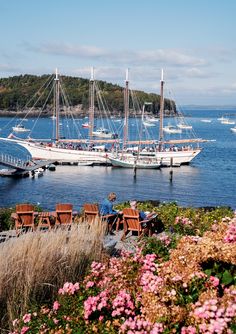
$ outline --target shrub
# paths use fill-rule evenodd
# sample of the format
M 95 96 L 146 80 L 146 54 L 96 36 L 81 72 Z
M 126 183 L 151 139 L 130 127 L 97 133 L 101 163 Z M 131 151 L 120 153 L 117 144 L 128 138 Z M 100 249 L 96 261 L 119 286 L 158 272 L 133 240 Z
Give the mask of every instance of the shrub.
M 14 224 L 10 217 L 11 217 L 11 213 L 15 211 L 13 208 L 0 208 L 0 231 L 3 231 L 8 230 L 12 228 Z
M 26 233 L 18 238 L 11 239 L 4 243 L 0 244 L 0 261 L 1 265 L 0 276 L 0 287 L 1 317 L 4 324 L 24 314 L 28 310 L 32 304 L 52 301 L 57 293 L 59 287 L 63 285 L 65 281 L 71 281 L 81 279 L 85 273 L 90 263 L 94 260 L 101 259 L 102 253 L 102 240 L 104 233 L 104 223 L 98 221 L 94 223 L 93 228 L 87 223 L 72 226 L 71 231 L 59 229 L 45 232 L 39 231 Z

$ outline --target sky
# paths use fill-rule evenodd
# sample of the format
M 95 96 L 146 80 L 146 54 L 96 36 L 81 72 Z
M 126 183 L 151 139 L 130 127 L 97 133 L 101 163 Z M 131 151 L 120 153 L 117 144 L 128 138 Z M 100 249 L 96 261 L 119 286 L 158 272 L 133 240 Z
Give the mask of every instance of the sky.
M 0 0 L 0 28 L 1 32 L 0 53 L 0 78 L 23 74 L 51 74 L 58 67 L 60 74 L 78 77 L 90 78 L 91 67 L 94 67 L 95 79 L 124 85 L 126 69 L 129 69 L 130 88 L 159 94 L 161 69 L 164 71 L 165 89 L 165 97 L 174 99 L 178 105 L 236 105 L 236 0 L 93 0 Z

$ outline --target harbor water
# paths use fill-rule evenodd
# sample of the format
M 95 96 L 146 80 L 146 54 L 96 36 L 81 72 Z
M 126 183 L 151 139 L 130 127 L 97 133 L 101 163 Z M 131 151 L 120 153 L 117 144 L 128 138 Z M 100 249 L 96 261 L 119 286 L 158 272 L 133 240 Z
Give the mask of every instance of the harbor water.
M 85 202 L 100 202 L 109 192 L 113 191 L 117 193 L 117 203 L 133 199 L 140 200 L 156 200 L 167 202 L 174 201 L 183 206 L 203 207 L 208 206 L 229 206 L 236 209 L 236 134 L 229 129 L 235 125 L 222 124 L 216 119 L 227 113 L 236 121 L 236 110 L 223 110 L 219 109 L 206 110 L 202 109 L 194 110 L 185 110 L 187 123 L 193 126 L 197 137 L 211 140 L 210 142 L 201 144 L 204 150 L 187 166 L 173 167 L 172 183 L 170 177 L 171 168 L 162 168 L 158 170 L 138 170 L 135 177 L 132 169 L 97 166 L 57 166 L 55 173 L 47 169 L 42 178 L 28 178 L 16 179 L 0 177 L 0 207 L 11 207 L 18 203 L 28 202 L 39 205 L 46 210 L 54 210 L 56 202 L 73 203 L 74 210 L 79 210 Z M 14 145 L 0 141 L 0 153 L 7 153 L 25 159 L 29 158 L 27 151 L 17 145 Z M 0 118 L 0 136 L 5 138 L 10 132 L 10 127 L 14 125 L 9 118 Z M 38 121 L 39 130 L 38 134 L 42 137 L 49 138 L 51 134 L 47 133 L 51 119 L 43 118 Z M 34 127 L 35 119 L 29 118 L 25 126 L 30 128 Z M 79 127 L 84 120 L 78 120 Z M 151 131 L 158 131 L 153 128 Z

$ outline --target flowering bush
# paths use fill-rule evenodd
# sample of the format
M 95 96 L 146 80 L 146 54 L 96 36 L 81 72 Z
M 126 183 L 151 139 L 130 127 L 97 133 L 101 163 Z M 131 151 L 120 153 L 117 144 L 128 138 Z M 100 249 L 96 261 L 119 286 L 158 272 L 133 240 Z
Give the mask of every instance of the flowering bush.
M 137 248 L 135 253 L 122 252 L 119 257 L 112 257 L 103 262 L 92 262 L 90 273 L 79 283 L 66 282 L 59 292 L 52 305 L 42 307 L 29 311 L 19 319 L 14 320 L 12 334 L 33 333 L 114 333 L 125 334 L 139 333 L 146 334 L 170 333 L 193 334 L 197 333 L 216 334 L 234 333 L 236 329 L 236 284 L 235 279 L 227 280 L 226 269 L 233 278 L 235 274 L 236 262 L 236 242 L 227 237 L 234 221 L 227 219 L 200 236 L 193 236 L 189 235 L 179 238 L 177 242 L 171 235 L 165 234 L 155 237 L 158 245 L 162 244 L 165 250 L 160 245 L 154 250 L 158 253 L 149 253 L 147 249 L 151 249 L 148 238 Z M 175 247 L 171 248 L 171 243 L 175 243 Z

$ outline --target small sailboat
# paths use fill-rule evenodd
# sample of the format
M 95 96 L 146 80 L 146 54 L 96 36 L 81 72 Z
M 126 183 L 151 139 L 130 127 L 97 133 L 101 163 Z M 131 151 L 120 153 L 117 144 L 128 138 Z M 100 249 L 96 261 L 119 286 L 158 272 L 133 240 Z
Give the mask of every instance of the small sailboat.
M 125 158 L 111 158 L 110 156 L 110 160 L 113 166 L 116 167 L 132 168 L 135 169 L 135 168 L 140 169 L 159 169 L 161 166 L 161 161 L 156 158 L 146 157 L 147 158 L 143 157 L 142 158 L 137 156 L 138 157 L 132 156 L 128 157 L 128 156 L 123 157 Z
M 15 125 L 17 126 L 12 127 L 12 130 L 15 132 L 22 132 L 20 133 L 24 132 L 28 132 L 31 130 L 24 127 L 26 126 L 19 124 Z

